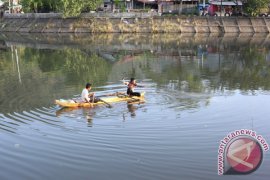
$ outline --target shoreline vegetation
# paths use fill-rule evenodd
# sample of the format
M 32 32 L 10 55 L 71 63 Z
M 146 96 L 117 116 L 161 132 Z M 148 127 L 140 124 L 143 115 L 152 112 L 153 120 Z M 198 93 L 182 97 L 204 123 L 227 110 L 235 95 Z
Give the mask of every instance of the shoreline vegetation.
M 38 33 L 270 33 L 270 18 L 256 17 L 219 17 L 185 16 L 158 16 L 154 14 L 144 13 L 114 13 L 108 14 L 89 13 L 83 14 L 79 17 L 67 18 L 62 18 L 62 14 L 52 13 L 26 13 L 24 14 L 5 14 L 3 18 L 0 21 L 0 32 Z

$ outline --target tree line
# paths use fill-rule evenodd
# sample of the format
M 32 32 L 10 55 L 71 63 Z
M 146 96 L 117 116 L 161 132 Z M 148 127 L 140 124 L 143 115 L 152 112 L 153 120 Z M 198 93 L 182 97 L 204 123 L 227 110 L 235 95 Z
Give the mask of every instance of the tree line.
M 103 0 L 21 0 L 22 7 L 24 12 L 33 12 L 37 13 L 42 12 L 57 12 L 62 13 L 66 17 L 73 16 L 77 16 L 81 14 L 83 12 L 88 12 L 92 10 L 96 10 L 97 7 L 101 4 Z
M 245 1 L 247 2 L 243 1 L 244 5 L 244 9 L 247 14 L 251 16 L 256 16 L 260 14 L 265 13 L 270 14 L 269 8 L 270 2 L 270 0 L 247 0 Z
M 26 12 L 33 12 L 37 13 L 42 12 L 56 12 L 63 13 L 64 17 L 77 16 L 84 12 L 94 11 L 95 10 L 102 4 L 103 0 L 20 0 L 21 5 L 22 3 L 23 11 Z M 270 0 L 242 0 L 244 9 L 243 7 L 244 12 L 251 16 L 256 16 L 262 13 L 267 13 L 269 16 L 270 12 L 269 9 Z M 115 3 L 120 0 L 110 0 Z M 1 0 L 8 3 L 10 1 L 8 0 Z M 238 2 L 237 0 L 233 0 L 231 1 Z M 227 0 L 223 0 L 223 2 L 225 1 Z

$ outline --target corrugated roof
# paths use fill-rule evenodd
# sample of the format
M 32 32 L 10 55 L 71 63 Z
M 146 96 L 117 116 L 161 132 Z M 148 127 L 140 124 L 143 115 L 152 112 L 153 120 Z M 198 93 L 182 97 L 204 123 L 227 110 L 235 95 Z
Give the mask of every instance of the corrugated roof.
M 225 5 L 230 6 L 242 5 L 242 2 L 240 1 L 237 2 L 237 4 L 234 2 L 233 1 L 211 1 L 210 4 L 217 5 L 221 5 L 221 2 L 222 2 L 222 5 L 227 6 Z

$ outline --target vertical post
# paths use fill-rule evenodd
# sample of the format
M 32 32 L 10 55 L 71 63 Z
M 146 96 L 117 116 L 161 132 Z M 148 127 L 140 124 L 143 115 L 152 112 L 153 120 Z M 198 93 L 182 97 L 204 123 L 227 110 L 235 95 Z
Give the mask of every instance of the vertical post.
M 241 14 L 243 17 L 243 1 L 241 1 Z M 269 5 L 268 7 L 268 13 L 269 11 Z
M 11 0 L 9 0 L 9 13 L 11 13 Z
M 111 1 L 111 11 L 113 12 L 114 11 L 113 4 L 113 0 L 109 0 Z
M 145 9 L 145 0 L 144 0 L 143 9 Z
M 182 5 L 184 4 L 182 2 L 184 1 L 181 0 L 181 8 L 180 6 L 181 13 L 182 15 L 183 7 Z
M 220 16 L 222 16 L 222 6 L 223 8 L 222 4 L 222 0 L 221 1 L 221 7 L 220 12 Z
M 205 16 L 206 12 L 205 4 L 205 0 L 203 0 L 203 6 L 202 11 L 202 15 Z
M 180 15 L 181 9 L 181 3 L 179 3 L 178 6 L 178 15 Z
M 203 70 L 204 62 L 204 55 L 202 55 L 202 63 L 201 66 Z
M 19 82 L 22 83 L 20 71 L 19 62 L 18 54 L 17 47 L 15 47 L 15 51 L 16 59 L 18 74 Z
M 15 70 L 14 57 L 14 51 L 13 53 L 14 49 L 13 51 L 13 45 L 11 45 L 11 55 L 13 66 L 13 70 Z

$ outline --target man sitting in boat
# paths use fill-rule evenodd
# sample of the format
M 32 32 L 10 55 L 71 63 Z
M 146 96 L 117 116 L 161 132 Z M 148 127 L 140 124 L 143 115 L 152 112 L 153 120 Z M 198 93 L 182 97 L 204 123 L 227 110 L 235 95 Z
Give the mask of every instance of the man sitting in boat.
M 91 83 L 87 83 L 85 88 L 82 90 L 81 97 L 82 102 L 95 103 L 99 101 L 99 99 L 94 97 L 95 93 L 89 93 L 89 92 L 91 89 L 92 84 Z
M 136 80 L 133 78 L 131 78 L 129 83 L 125 82 L 125 83 L 127 86 L 127 94 L 130 96 L 136 96 L 140 97 L 142 95 L 138 92 L 134 92 L 135 87 L 143 87 L 138 85 L 137 86 Z

